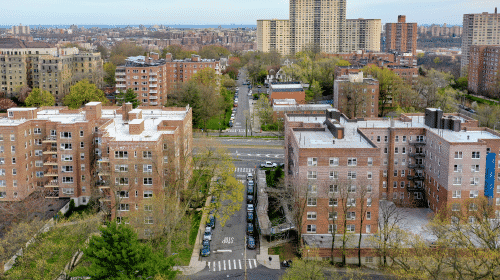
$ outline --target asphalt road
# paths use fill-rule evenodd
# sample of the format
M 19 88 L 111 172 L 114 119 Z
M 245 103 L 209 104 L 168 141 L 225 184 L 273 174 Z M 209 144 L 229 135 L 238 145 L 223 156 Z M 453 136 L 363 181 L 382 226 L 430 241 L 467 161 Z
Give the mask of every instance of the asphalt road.
M 237 87 L 239 87 L 239 92 L 237 96 L 238 98 L 238 107 L 234 107 L 236 108 L 235 120 L 233 122 L 233 127 L 225 131 L 223 135 L 246 135 L 246 127 L 248 130 L 248 135 L 251 135 L 250 128 L 250 120 L 248 120 L 248 127 L 246 123 L 246 118 L 244 112 L 250 110 L 248 92 L 249 90 L 247 85 L 243 85 L 243 83 L 246 79 L 246 73 L 241 69 L 239 78 L 237 81 Z

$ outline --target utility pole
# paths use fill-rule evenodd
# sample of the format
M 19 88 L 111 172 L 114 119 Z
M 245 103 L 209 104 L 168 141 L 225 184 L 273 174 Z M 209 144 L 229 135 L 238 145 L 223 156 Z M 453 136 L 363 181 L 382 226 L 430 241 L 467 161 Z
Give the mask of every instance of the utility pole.
M 244 269 L 244 279 L 247 280 L 247 266 L 246 259 L 247 261 L 246 252 L 246 245 L 247 241 L 246 240 L 247 238 L 245 234 L 244 252 L 244 264 L 245 262 Z
M 248 120 L 246 117 L 245 122 L 246 122 L 245 129 L 245 137 L 248 137 Z

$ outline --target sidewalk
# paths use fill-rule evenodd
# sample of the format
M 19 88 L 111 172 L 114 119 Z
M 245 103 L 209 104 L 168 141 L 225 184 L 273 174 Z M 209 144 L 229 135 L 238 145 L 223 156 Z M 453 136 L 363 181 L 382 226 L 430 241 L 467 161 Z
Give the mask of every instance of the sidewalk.
M 268 268 L 273 269 L 281 269 L 279 255 L 269 255 L 268 253 L 268 249 L 275 246 L 279 244 L 279 242 L 283 243 L 288 241 L 278 241 L 270 243 L 264 238 L 261 235 L 260 240 L 260 254 L 256 256 L 256 258 L 259 264 L 263 265 Z

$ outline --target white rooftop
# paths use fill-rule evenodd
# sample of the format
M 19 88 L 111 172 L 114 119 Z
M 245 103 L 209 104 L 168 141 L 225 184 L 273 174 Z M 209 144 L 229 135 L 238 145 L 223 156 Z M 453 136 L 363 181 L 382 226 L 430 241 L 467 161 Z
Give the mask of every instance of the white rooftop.
M 291 89 L 289 88 L 301 89 L 303 88 L 301 84 L 271 84 L 270 86 L 274 89 Z

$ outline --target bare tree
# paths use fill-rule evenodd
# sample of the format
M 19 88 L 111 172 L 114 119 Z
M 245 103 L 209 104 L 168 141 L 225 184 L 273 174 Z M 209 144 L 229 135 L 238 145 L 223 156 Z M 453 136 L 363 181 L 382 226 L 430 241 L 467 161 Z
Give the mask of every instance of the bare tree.
M 345 114 L 350 118 L 366 117 L 367 113 L 363 108 L 367 108 L 366 103 L 371 101 L 368 98 L 369 96 L 366 89 L 364 88 L 362 83 L 346 82 L 341 84 L 346 101 Z
M 367 210 L 371 207 L 373 198 L 373 193 L 372 186 L 367 184 L 361 183 L 357 188 L 357 196 L 359 199 L 359 207 L 358 205 L 360 216 L 360 227 L 358 243 L 358 266 L 361 267 L 361 247 L 363 227 L 364 222 L 367 214 Z

